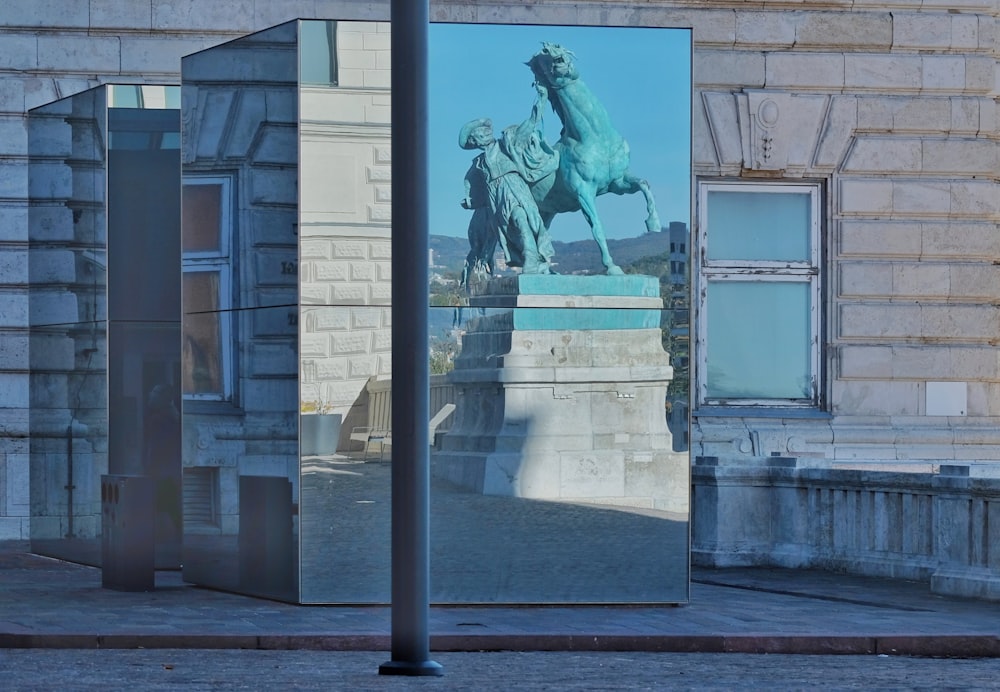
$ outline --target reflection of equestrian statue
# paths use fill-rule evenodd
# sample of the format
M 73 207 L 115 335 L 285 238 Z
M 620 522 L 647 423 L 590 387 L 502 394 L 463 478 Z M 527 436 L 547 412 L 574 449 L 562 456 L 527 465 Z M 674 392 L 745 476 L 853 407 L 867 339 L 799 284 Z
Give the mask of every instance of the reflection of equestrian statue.
M 482 153 L 475 158 L 465 180 L 465 196 L 462 207 L 475 210 L 469 228 L 470 250 L 462 278 L 480 266 L 492 272 L 493 255 L 497 242 L 501 244 L 509 266 L 521 267 L 525 273 L 548 273 L 553 251 L 547 225 L 543 220 L 528 184 L 554 171 L 557 163 L 552 151 L 545 147 L 540 134 L 542 103 L 545 97 L 545 89 L 539 85 L 537 99 L 530 117 L 520 125 L 505 128 L 500 140 L 495 139 L 490 119 L 482 118 L 465 123 L 459 135 L 459 145 L 466 149 L 482 148 Z
M 533 183 L 531 190 L 547 228 L 557 213 L 581 210 L 591 227 L 593 236 L 600 248 L 603 263 L 608 274 L 621 274 L 622 270 L 614 263 L 608 251 L 605 233 L 595 206 L 596 196 L 609 192 L 621 195 L 642 192 L 645 198 L 647 211 L 646 226 L 647 231 L 659 231 L 660 224 L 652 194 L 646 181 L 632 175 L 629 171 L 629 145 L 612 126 L 607 111 L 580 78 L 571 52 L 555 44 L 543 43 L 543 48 L 527 64 L 532 70 L 538 83 L 548 89 L 548 99 L 563 125 L 561 137 L 553 148 L 559 155 L 558 171 Z

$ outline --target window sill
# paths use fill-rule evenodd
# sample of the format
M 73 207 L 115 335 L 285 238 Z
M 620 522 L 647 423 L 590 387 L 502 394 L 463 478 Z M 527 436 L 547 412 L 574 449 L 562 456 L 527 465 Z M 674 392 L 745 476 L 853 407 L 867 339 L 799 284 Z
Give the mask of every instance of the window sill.
M 784 407 L 776 406 L 772 407 L 726 406 L 704 406 L 694 410 L 691 414 L 693 418 L 703 417 L 750 418 L 759 418 L 778 419 L 783 418 L 796 419 L 829 420 L 833 418 L 831 413 L 812 407 Z
M 203 415 L 241 415 L 244 413 L 243 409 L 235 405 L 231 401 L 221 400 L 197 399 L 189 399 L 185 398 L 182 402 L 182 415 L 188 415 L 192 414 Z

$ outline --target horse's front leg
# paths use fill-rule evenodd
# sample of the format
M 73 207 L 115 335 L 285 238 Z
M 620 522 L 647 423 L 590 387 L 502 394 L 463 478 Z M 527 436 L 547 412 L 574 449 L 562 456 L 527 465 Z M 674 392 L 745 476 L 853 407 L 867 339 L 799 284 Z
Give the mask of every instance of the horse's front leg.
M 661 230 L 661 226 L 653 195 L 648 182 L 627 172 L 620 179 L 612 182 L 609 186 L 609 191 L 619 195 L 630 194 L 641 191 L 645 199 L 647 215 L 645 223 L 648 232 L 656 232 Z
M 593 236 L 600 250 L 602 262 L 608 275 L 620 275 L 624 274 L 623 270 L 615 264 L 609 252 L 604 230 L 596 209 L 596 196 L 592 191 L 586 194 L 579 194 L 579 203 L 582 211 L 591 227 Z

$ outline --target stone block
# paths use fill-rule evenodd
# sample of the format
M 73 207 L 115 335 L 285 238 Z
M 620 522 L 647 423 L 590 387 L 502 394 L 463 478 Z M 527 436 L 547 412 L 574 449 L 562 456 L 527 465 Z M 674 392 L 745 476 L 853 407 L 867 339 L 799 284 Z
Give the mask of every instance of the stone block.
M 705 102 L 696 99 L 693 104 L 692 111 L 692 119 L 691 152 L 693 171 L 697 174 L 703 172 L 707 174 L 717 174 L 719 168 L 707 111 Z
M 330 303 L 329 298 L 328 287 L 323 285 L 315 285 L 303 284 L 299 286 L 300 293 L 300 297 L 303 304 L 310 305 L 324 305 Z
M 28 195 L 28 179 L 26 162 L 7 160 L 9 161 L 0 161 L 0 198 L 27 199 Z
M 968 416 L 973 417 L 994 417 L 1000 414 L 1000 386 L 990 383 L 971 381 L 968 388 Z
M 578 498 L 607 497 L 624 497 L 625 487 L 625 468 L 624 453 L 615 451 L 595 451 L 575 454 L 559 454 L 559 492 L 557 497 Z M 545 497 L 539 495 L 533 497 Z
M 979 300 L 985 302 L 996 299 L 1000 292 L 1000 267 L 993 264 L 978 263 L 974 264 L 951 264 L 949 297 L 965 300 Z
M 951 203 L 950 210 L 952 217 L 980 217 L 986 219 L 996 219 L 1000 213 L 1000 182 L 988 180 L 957 180 L 950 183 Z
M 730 93 L 703 92 L 702 96 L 709 125 L 709 134 L 715 146 L 711 156 L 711 162 L 715 163 L 716 153 L 718 157 L 718 164 L 724 167 L 735 167 L 741 170 L 743 163 L 743 155 L 741 135 L 736 106 L 736 101 Z
M 350 312 L 350 323 L 352 328 L 357 329 L 378 329 L 381 325 L 381 319 L 383 311 L 381 308 L 353 308 Z
M 913 257 L 920 256 L 923 249 L 921 228 L 919 224 L 910 223 L 844 220 L 840 225 L 839 242 L 839 251 L 843 257 L 864 256 L 876 258 L 883 257 Z
M 865 416 L 918 415 L 920 408 L 919 383 L 869 380 L 841 381 L 835 389 L 832 405 L 834 414 L 842 412 Z M 888 458 L 895 458 L 895 450 L 893 445 L 887 445 L 887 449 L 878 451 L 880 455 L 889 452 Z
M 951 20 L 951 48 L 961 50 L 975 50 L 983 46 L 980 37 L 980 28 L 983 17 L 972 15 L 952 15 Z
M 931 263 L 927 262 L 913 263 L 898 262 L 891 265 L 892 285 L 892 295 L 898 298 L 903 297 L 923 298 L 934 297 L 944 298 L 950 294 L 950 265 L 942 263 Z
M 924 56 L 922 60 L 922 81 L 921 86 L 924 91 L 959 91 L 966 82 L 966 59 L 961 56 Z
M 368 253 L 369 245 L 365 240 L 342 239 L 338 238 L 332 242 L 333 256 L 336 259 L 368 259 Z
M 736 17 L 735 45 L 765 46 L 770 49 L 775 48 L 790 47 L 795 44 L 796 34 L 796 24 L 800 14 L 786 11 L 737 11 Z
M 299 349 L 300 357 L 305 358 L 311 357 L 320 358 L 327 357 L 330 352 L 330 342 L 329 337 L 325 334 L 302 334 L 300 337 Z
M 844 262 L 840 263 L 839 283 L 841 296 L 850 297 L 872 296 L 885 297 L 894 295 L 891 266 L 885 263 L 863 262 Z
M 31 536 L 29 532 L 29 528 L 30 520 L 28 516 L 18 516 L 0 516 L 0 540 L 28 540 Z
M 20 118 L 25 110 L 24 105 L 24 79 L 9 74 L 4 80 L 0 81 L 0 113 L 11 113 Z
M 946 49 L 952 46 L 952 27 L 951 18 L 935 13 L 900 12 L 892 14 L 892 48 L 913 50 L 930 49 Z
M 146 75 L 166 75 L 172 82 L 180 71 L 181 58 L 209 47 L 214 43 L 211 39 L 186 39 L 172 36 L 168 39 L 158 38 L 153 39 L 123 35 L 121 39 L 121 72 L 125 74 Z
M 267 2 L 253 2 L 253 24 L 254 30 L 260 30 L 298 18 L 307 19 L 317 17 L 323 17 L 325 13 L 318 10 L 315 0 L 271 0 Z M 348 12 L 344 8 L 329 15 L 347 19 Z M 332 8 L 327 12 L 333 12 Z
M 998 154 L 1000 147 L 997 142 L 981 139 L 963 139 L 951 138 L 944 140 L 923 140 L 922 145 L 922 154 L 923 170 L 928 173 L 950 173 L 964 176 L 973 175 L 988 175 L 1000 169 L 1000 158 Z
M 5 408 L 27 408 L 29 404 L 29 390 L 28 386 L 29 380 L 27 374 L 18 372 L 0 372 L 0 400 Z
M 839 348 L 839 378 L 848 379 L 891 379 L 893 375 L 893 351 L 892 347 L 876 346 L 856 346 L 846 345 Z
M 794 44 L 795 48 L 842 46 L 850 50 L 866 49 L 870 50 L 880 48 L 887 50 L 892 46 L 895 16 L 885 12 L 824 12 L 811 10 L 799 13 Z
M 367 70 L 375 68 L 375 53 L 366 49 L 357 50 L 340 47 L 337 53 L 337 65 L 345 69 L 360 70 Z
M 34 27 L 51 29 L 68 28 L 83 29 L 88 28 L 91 20 L 89 3 L 67 3 L 62 0 L 5 0 L 3 10 L 0 14 L 0 26 L 13 27 Z
M 305 328 L 307 332 L 320 331 L 344 331 L 351 328 L 350 313 L 350 309 L 340 308 L 324 308 L 320 309 L 310 310 L 306 320 L 306 324 Z
M 374 284 L 369 286 L 369 303 L 375 305 L 386 304 L 390 303 L 392 298 L 391 291 L 391 285 L 379 283 L 380 284 Z
M 987 221 L 982 223 L 927 223 L 920 226 L 922 240 L 923 256 L 928 257 L 980 258 L 987 259 L 1000 255 L 1000 237 L 996 234 L 996 224 Z
M 219 31 L 234 34 L 248 34 L 260 27 L 254 27 L 254 0 L 230 0 L 225 3 L 215 3 L 207 4 L 198 0 L 151 0 L 151 26 L 154 31 Z
M 965 133 L 974 134 L 980 131 L 981 118 L 980 111 L 980 98 L 950 97 L 952 116 L 949 131 L 953 133 Z
M 921 346 L 917 347 L 901 345 L 892 347 L 893 360 L 892 367 L 892 376 L 896 379 L 905 379 L 916 380 L 929 378 L 947 378 L 953 376 L 952 367 L 952 349 L 939 346 Z
M 297 199 L 297 177 L 294 170 L 285 170 L 258 168 L 251 171 L 249 176 L 251 204 L 264 205 L 294 204 Z
M 770 88 L 789 87 L 787 88 L 825 88 L 840 89 L 845 86 L 845 55 L 835 53 L 817 53 L 813 54 L 796 52 L 794 53 L 770 53 L 766 55 L 765 70 L 766 85 Z
M 986 340 L 995 338 L 995 334 L 1000 333 L 1000 309 L 993 305 L 926 305 L 921 308 L 918 336 L 939 339 Z
M 314 279 L 318 282 L 345 282 L 349 280 L 350 262 L 322 261 L 311 263 Z
M 952 194 L 951 185 L 945 181 L 910 180 L 906 181 L 897 180 L 891 184 L 892 188 L 892 209 L 893 213 L 912 215 L 947 216 L 952 208 Z
M 368 257 L 373 260 L 391 260 L 391 242 L 387 241 L 370 241 L 368 244 Z
M 329 358 L 317 360 L 315 364 L 316 368 L 316 375 L 317 379 L 322 381 L 337 380 L 346 380 L 348 373 L 348 358 L 343 357 L 337 358 Z
M 300 243 L 300 257 L 303 262 L 316 259 L 331 259 L 333 251 L 330 240 L 324 239 L 313 239 L 303 238 Z
M 370 357 L 355 357 L 349 359 L 349 366 L 348 377 L 355 380 L 368 378 L 375 375 L 375 369 L 377 364 L 375 359 Z
M 28 336 L 22 332 L 8 332 L 0 334 L 0 371 L 26 371 L 29 366 Z
M 368 353 L 372 343 L 372 336 L 370 332 L 360 332 L 343 334 L 335 333 L 331 338 L 331 354 L 343 355 L 350 354 L 363 354 Z
M 517 4 L 507 5 L 483 4 L 478 6 L 477 19 L 480 22 L 543 24 L 574 24 L 578 21 L 578 8 L 574 5 L 540 3 L 538 4 Z M 629 7 L 616 7 L 612 6 L 607 8 L 606 25 L 635 25 L 637 21 L 636 10 Z
M 331 285 L 330 290 L 333 305 L 358 305 L 367 303 L 368 290 L 366 284 L 354 283 L 337 283 Z
M 152 6 L 150 0 L 136 0 L 124 4 L 116 0 L 90 0 L 89 24 L 90 30 L 121 29 L 147 31 L 151 29 Z
M 996 64 L 994 58 L 971 56 L 965 58 L 965 90 L 987 94 L 996 89 Z
M 840 211 L 845 214 L 857 213 L 864 214 L 882 214 L 889 213 L 893 208 L 893 184 L 890 180 L 878 179 L 863 179 L 842 177 L 840 181 L 839 190 L 839 201 Z
M 858 100 L 853 97 L 835 97 L 832 100 L 816 150 L 814 158 L 815 166 L 832 168 L 839 165 L 843 158 L 845 151 L 858 124 Z
M 844 164 L 843 171 L 850 173 L 915 173 L 921 171 L 922 161 L 921 140 L 898 137 L 883 137 L 858 135 Z
M 37 38 L 38 69 L 67 73 L 87 72 L 108 73 L 117 74 L 121 68 L 121 44 L 118 38 L 93 36 L 82 38 L 67 35 L 55 36 L 42 35 Z
M 846 54 L 844 58 L 844 74 L 843 85 L 849 88 L 870 89 L 881 91 L 915 89 L 921 88 L 921 58 L 913 56 L 865 54 Z
M 844 338 L 900 338 L 921 335 L 918 333 L 921 317 L 921 306 L 908 303 L 880 304 L 845 304 L 840 307 L 839 324 L 839 335 Z

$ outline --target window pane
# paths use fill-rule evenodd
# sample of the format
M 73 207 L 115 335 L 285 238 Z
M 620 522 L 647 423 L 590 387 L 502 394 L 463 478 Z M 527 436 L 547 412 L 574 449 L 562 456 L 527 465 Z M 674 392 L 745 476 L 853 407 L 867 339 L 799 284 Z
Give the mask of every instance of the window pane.
M 810 262 L 811 200 L 810 194 L 743 192 L 715 190 L 708 192 L 708 260 L 761 260 Z
M 330 21 L 302 21 L 300 32 L 300 56 L 301 62 L 300 77 L 303 84 L 331 85 L 336 86 L 338 82 L 336 55 L 336 22 Z
M 221 342 L 221 327 L 219 307 L 219 272 L 185 272 L 183 282 L 183 346 L 184 352 L 182 377 L 184 394 L 223 394 L 223 376 Z
M 220 236 L 222 188 L 222 184 L 204 184 L 194 185 L 188 184 L 183 186 L 182 211 L 183 252 L 221 252 Z
M 810 283 L 804 282 L 710 281 L 708 285 L 707 308 L 707 395 L 709 399 L 730 398 L 762 399 L 767 398 L 798 399 L 811 398 L 810 345 Z

